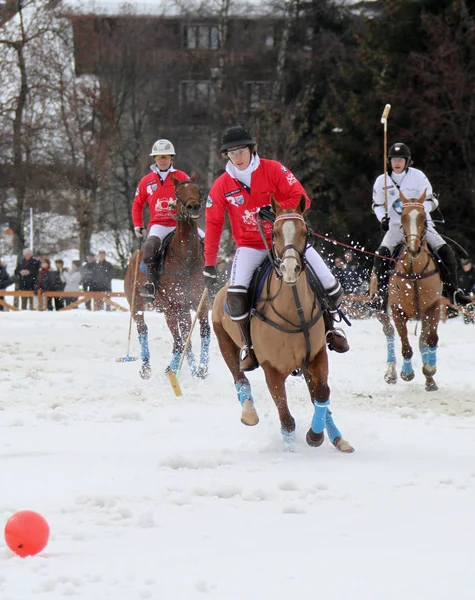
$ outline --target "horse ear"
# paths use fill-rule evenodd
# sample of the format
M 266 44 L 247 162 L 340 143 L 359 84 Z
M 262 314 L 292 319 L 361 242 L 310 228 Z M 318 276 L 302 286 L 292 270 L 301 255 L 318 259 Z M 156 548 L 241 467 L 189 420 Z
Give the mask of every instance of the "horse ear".
M 198 174 L 195 172 L 194 171 L 190 177 L 190 180 L 195 184 L 198 179 Z
M 421 197 L 419 198 L 418 202 L 422 204 L 424 203 L 422 202 L 424 202 L 426 198 L 427 188 L 426 188 L 423 193 Z
M 277 215 L 276 216 L 280 214 L 282 211 L 283 210 L 279 204 L 275 199 L 274 195 L 272 193 L 271 198 L 271 204 L 273 212 Z
M 400 189 L 399 192 L 400 198 L 403 203 L 407 203 L 408 201 L 407 199 L 401 191 Z
M 302 193 L 300 200 L 297 210 L 299 213 L 303 215 L 306 209 L 306 197 Z
M 176 186 L 179 182 L 180 180 L 177 179 L 173 174 L 174 173 L 170 173 L 171 179 L 174 185 Z

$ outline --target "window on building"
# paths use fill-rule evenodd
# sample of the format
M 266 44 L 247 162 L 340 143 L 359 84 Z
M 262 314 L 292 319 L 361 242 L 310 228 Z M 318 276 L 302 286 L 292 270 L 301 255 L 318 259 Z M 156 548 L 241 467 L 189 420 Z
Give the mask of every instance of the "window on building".
M 184 28 L 184 45 L 186 49 L 218 49 L 219 42 L 218 27 L 214 25 L 190 25 Z
M 245 83 L 247 99 L 246 97 L 247 107 L 250 112 L 257 112 L 264 109 L 268 94 L 269 88 L 269 82 L 265 81 L 247 81 Z
M 190 80 L 186 81 L 182 81 L 180 89 L 180 103 L 182 108 L 190 107 L 191 108 L 207 108 L 215 104 L 215 91 L 210 81 L 204 80 Z

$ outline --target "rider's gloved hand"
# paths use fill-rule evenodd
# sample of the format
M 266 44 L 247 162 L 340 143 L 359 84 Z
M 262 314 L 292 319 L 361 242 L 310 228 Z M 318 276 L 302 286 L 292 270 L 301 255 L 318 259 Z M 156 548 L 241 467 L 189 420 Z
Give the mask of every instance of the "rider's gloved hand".
M 380 223 L 381 227 L 381 229 L 383 232 L 387 232 L 389 230 L 390 220 L 386 215 L 385 217 L 383 217 Z
M 267 221 L 273 223 L 275 220 L 276 216 L 272 209 L 271 205 L 267 205 L 258 209 L 257 214 L 263 221 Z
M 144 227 L 142 226 L 137 226 L 139 227 L 134 227 L 134 230 L 136 237 L 140 239 L 144 237 Z
M 210 293 L 214 293 L 217 283 L 217 270 L 215 266 L 205 266 L 203 272 L 204 279 L 205 281 L 205 285 L 208 289 Z

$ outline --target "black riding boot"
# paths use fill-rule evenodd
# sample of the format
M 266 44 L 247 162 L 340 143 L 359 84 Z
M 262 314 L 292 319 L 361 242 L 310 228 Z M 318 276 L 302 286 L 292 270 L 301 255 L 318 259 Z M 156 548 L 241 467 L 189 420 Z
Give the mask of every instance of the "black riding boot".
M 249 301 L 246 288 L 242 286 L 229 287 L 227 293 L 227 303 L 231 319 L 239 326 L 243 344 L 240 351 L 240 371 L 251 371 L 255 369 L 259 366 L 252 345 L 250 335 L 250 312 Z
M 139 290 L 140 295 L 145 298 L 151 299 L 155 298 L 159 275 L 158 274 L 158 262 L 161 245 L 161 241 L 159 237 L 155 236 L 150 236 L 144 243 L 142 248 L 143 258 L 147 271 L 147 281 Z
M 471 297 L 463 292 L 459 287 L 457 269 L 457 262 L 455 254 L 452 249 L 448 244 L 445 244 L 436 251 L 446 268 L 441 270 L 442 279 L 443 279 L 445 295 L 454 305 L 466 305 L 471 303 Z
M 369 304 L 371 308 L 380 311 L 384 311 L 387 309 L 388 297 L 389 279 L 390 261 L 383 257 L 391 258 L 391 252 L 387 247 L 381 246 L 377 252 L 380 255 L 374 259 L 374 264 L 377 281 L 377 289 L 376 293 Z
M 332 350 L 338 353 L 346 353 L 350 348 L 345 333 L 341 328 L 335 327 L 334 315 L 337 312 L 326 311 L 323 313 L 326 335 L 326 339 L 329 350 Z M 334 286 L 326 291 L 332 304 L 335 309 L 339 307 L 343 299 L 343 289 L 338 281 Z

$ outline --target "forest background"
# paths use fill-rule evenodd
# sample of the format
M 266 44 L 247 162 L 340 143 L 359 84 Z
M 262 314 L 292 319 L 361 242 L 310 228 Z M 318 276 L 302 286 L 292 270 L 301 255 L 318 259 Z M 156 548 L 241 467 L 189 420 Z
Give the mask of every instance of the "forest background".
M 0 225 L 12 235 L 1 237 L 0 256 L 11 243 L 15 253 L 28 245 L 29 215 L 34 214 L 36 244 L 45 255 L 61 249 L 49 247 L 48 222 L 61 229 L 57 214 L 75 222 L 75 228 L 65 227 L 64 247 L 77 247 L 82 259 L 90 249 L 93 232 L 111 231 L 121 266 L 125 267 L 134 244 L 130 210 L 138 180 L 149 171 L 151 144 L 162 136 L 171 139 L 177 149 L 176 168 L 198 173 L 204 193 L 225 166 L 217 152 L 223 128 L 238 123 L 248 126 L 258 141 L 260 156 L 281 161 L 301 180 L 313 201 L 307 217 L 314 231 L 359 248 L 376 249 L 382 236 L 376 219 L 371 213 L 372 185 L 384 168 L 382 112 L 386 103 L 392 106 L 388 123 L 388 145 L 401 140 L 411 147 L 415 167 L 425 171 L 440 199 L 442 213 L 435 213 L 438 230 L 461 244 L 470 253 L 475 253 L 475 4 L 467 0 L 391 0 L 346 4 L 319 0 L 258 3 L 258 7 L 229 0 L 211 0 L 207 3 L 167 2 L 174 7 L 173 16 L 144 17 L 125 5 L 119 18 L 95 17 L 89 35 L 81 38 L 87 12 L 57 0 L 12 0 L 0 5 L 1 26 L 0 33 Z M 195 22 L 210 26 L 209 48 L 189 47 Z M 206 86 L 198 86 L 191 95 L 183 85 L 184 71 L 207 70 Z M 343 252 L 323 242 L 326 254 Z M 252 64 L 260 73 L 248 75 Z

